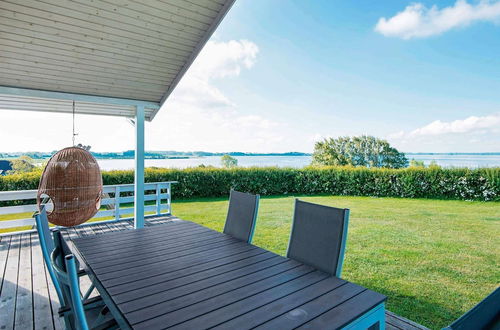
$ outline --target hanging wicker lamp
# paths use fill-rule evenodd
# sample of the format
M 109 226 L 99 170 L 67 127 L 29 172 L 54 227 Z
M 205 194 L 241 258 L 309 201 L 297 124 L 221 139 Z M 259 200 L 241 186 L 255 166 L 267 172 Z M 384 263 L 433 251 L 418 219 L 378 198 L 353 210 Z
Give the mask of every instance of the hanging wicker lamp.
M 59 151 L 50 158 L 43 172 L 41 180 L 39 185 L 37 197 L 37 203 L 40 208 L 44 204 L 47 211 L 49 222 L 56 225 L 65 226 L 75 226 L 85 222 L 91 218 L 96 214 L 100 207 L 103 188 L 101 172 L 96 159 L 85 149 L 78 147 L 69 147 Z

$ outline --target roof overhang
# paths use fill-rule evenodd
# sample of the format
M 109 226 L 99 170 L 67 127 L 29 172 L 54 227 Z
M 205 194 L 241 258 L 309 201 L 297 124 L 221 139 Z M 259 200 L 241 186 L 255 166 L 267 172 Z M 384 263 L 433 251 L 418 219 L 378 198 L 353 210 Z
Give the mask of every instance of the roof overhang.
M 158 103 L 145 101 L 78 94 L 59 92 L 53 92 L 0 86 L 0 108 L 10 110 L 33 111 L 68 113 L 73 113 L 73 102 L 75 113 L 81 114 L 132 117 L 135 116 L 137 106 L 143 106 L 145 110 L 145 119 L 151 120 L 160 107 Z
M 144 106 L 146 120 L 152 120 L 162 105 L 168 98 L 235 1 L 231 0 L 199 0 L 195 2 L 180 0 L 164 1 L 104 0 L 84 1 L 49 0 L 39 1 L 12 0 L 0 2 L 0 109 L 72 113 L 74 101 L 75 113 L 133 117 L 137 106 Z

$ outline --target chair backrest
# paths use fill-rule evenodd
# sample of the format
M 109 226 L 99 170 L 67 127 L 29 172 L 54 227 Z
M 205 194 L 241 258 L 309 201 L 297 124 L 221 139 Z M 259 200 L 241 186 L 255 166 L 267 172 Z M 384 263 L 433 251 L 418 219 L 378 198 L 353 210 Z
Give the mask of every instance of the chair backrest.
M 70 308 L 73 312 L 67 320 L 70 323 L 65 325 L 69 328 L 85 330 L 89 329 L 86 318 L 81 295 L 78 272 L 78 265 L 76 260 L 72 254 L 66 254 L 65 251 L 67 247 L 61 234 L 59 231 L 55 231 L 54 234 L 55 247 L 51 255 L 51 260 L 55 273 L 60 284 L 64 299 L 60 304 Z
M 258 210 L 259 199 L 259 195 L 254 195 L 231 190 L 228 212 L 223 232 L 238 239 L 251 243 L 255 227 Z
M 63 295 L 60 284 L 54 272 L 54 269 L 51 260 L 50 256 L 55 247 L 52 234 L 50 230 L 46 211 L 44 206 L 41 206 L 40 212 L 35 213 L 34 216 L 36 225 L 36 229 L 38 234 L 40 247 L 41 247 L 43 257 L 53 284 L 56 290 L 61 306 L 63 303 Z
M 479 303 L 456 320 L 451 325 L 445 329 L 461 330 L 472 329 L 500 329 L 500 287 L 498 287 Z
M 341 275 L 343 261 L 347 236 L 349 213 L 349 209 L 342 209 L 320 205 L 302 201 L 297 199 L 295 203 L 295 208 L 291 233 L 287 253 L 287 257 L 309 265 L 335 276 L 340 277 Z

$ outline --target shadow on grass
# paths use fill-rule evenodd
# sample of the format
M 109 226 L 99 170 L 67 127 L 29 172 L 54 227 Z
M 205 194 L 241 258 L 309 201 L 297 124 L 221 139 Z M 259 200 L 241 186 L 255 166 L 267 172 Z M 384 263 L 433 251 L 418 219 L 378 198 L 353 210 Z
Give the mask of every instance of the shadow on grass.
M 463 314 L 463 311 L 448 308 L 440 304 L 417 298 L 413 296 L 403 295 L 399 292 L 387 289 L 386 287 L 373 285 L 366 285 L 370 290 L 378 292 L 387 296 L 386 309 L 387 309 L 396 314 L 404 317 L 412 321 L 432 329 L 442 329 L 450 324 L 461 315 Z

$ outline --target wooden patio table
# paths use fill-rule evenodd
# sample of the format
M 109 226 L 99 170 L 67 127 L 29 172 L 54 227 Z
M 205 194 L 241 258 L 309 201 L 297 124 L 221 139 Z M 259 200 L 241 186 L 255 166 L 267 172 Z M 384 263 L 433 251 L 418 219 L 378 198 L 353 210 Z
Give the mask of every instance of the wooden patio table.
M 290 329 L 294 328 L 335 329 L 341 328 L 366 329 L 384 328 L 384 308 L 385 296 L 339 278 L 327 274 L 299 262 L 289 259 L 189 221 L 178 220 L 166 224 L 75 239 L 69 243 L 72 250 L 93 281 L 102 297 L 122 329 L 203 329 L 207 328 L 226 329 Z

